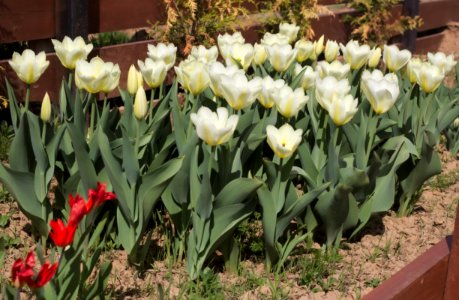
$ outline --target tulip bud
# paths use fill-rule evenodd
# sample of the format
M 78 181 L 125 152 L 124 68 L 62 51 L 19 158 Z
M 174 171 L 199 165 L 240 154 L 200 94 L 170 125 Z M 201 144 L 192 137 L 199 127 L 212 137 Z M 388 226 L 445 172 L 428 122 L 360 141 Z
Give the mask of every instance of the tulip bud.
M 328 40 L 325 47 L 325 58 L 327 62 L 331 62 L 336 59 L 336 58 L 339 54 L 339 46 L 337 42 L 336 41 Z
M 127 85 L 127 89 L 130 94 L 133 95 L 135 94 L 140 86 L 142 86 L 143 82 L 142 76 L 137 70 L 134 65 L 131 65 L 128 72 Z
M 50 98 L 47 92 L 46 92 L 42 102 L 41 108 L 40 117 L 43 122 L 49 122 L 51 115 L 51 111 L 52 111 Z
M 377 47 L 371 50 L 368 61 L 368 66 L 371 68 L 376 68 L 378 65 L 380 61 L 381 55 L 381 48 Z
M 416 70 L 419 69 L 422 64 L 422 61 L 418 58 L 413 58 L 408 61 L 406 69 L 406 73 L 411 83 L 416 83 L 417 81 L 416 74 Z
M 316 55 L 317 56 L 318 56 L 323 52 L 324 48 L 324 35 L 322 35 L 318 40 L 314 42 L 314 51 Z
M 148 107 L 146 95 L 145 91 L 143 87 L 139 87 L 136 93 L 134 103 L 134 113 L 135 117 L 139 120 L 144 119 L 147 113 L 147 109 Z
M 255 43 L 254 47 L 254 51 L 253 64 L 256 65 L 262 65 L 265 61 L 267 58 L 267 51 L 264 45 L 259 44 Z

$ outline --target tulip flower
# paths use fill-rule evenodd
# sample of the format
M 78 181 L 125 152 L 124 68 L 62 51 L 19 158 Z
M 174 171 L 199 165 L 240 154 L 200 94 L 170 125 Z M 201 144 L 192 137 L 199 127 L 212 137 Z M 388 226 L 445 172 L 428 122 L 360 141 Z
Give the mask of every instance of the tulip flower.
M 144 119 L 148 111 L 148 106 L 147 99 L 145 91 L 143 87 L 139 87 L 135 95 L 134 102 L 134 116 L 138 119 L 136 120 L 140 120 Z
M 49 61 L 46 60 L 45 52 L 41 52 L 36 55 L 31 49 L 26 49 L 20 54 L 14 51 L 12 59 L 8 61 L 8 62 L 12 68 L 23 82 L 29 85 L 35 83 L 49 66 Z
M 268 55 L 269 60 L 273 68 L 278 72 L 285 72 L 289 67 L 295 58 L 297 54 L 297 50 L 292 48 L 292 46 L 288 44 L 281 45 L 277 44 L 272 45 L 267 47 Z
M 91 202 L 95 208 L 99 207 L 101 205 L 106 201 L 108 201 L 113 200 L 117 198 L 115 194 L 112 192 L 107 192 L 106 189 L 106 183 L 102 183 L 98 182 L 96 190 L 92 189 L 89 189 L 88 194 L 89 199 L 88 202 Z
M 270 77 L 271 76 L 267 76 L 263 78 L 261 86 L 262 87 L 259 95 L 258 98 L 259 103 L 264 107 L 268 109 L 272 107 L 275 103 L 273 97 L 273 93 L 277 90 L 281 89 L 285 84 L 285 81 L 281 79 L 275 80 Z
M 330 63 L 330 62 L 334 61 L 339 54 L 340 54 L 339 50 L 339 46 L 337 42 L 336 41 L 328 40 L 325 47 L 325 57 L 326 61 Z
M 206 65 L 201 62 L 197 61 L 182 61 L 175 69 L 177 75 L 177 79 L 183 87 L 194 95 L 197 95 L 203 92 L 210 84 L 210 80 Z
M 34 272 L 35 262 L 35 257 L 33 251 L 30 251 L 27 256 L 25 262 L 21 259 L 17 259 L 13 264 L 11 275 L 11 279 L 15 287 L 19 288 L 26 284 L 33 289 L 37 289 L 43 286 L 50 281 L 55 274 L 58 267 L 58 263 L 51 264 L 47 261 L 43 264 L 38 272 L 37 276 L 35 276 L 35 270 Z
M 422 65 L 422 61 L 418 58 L 413 58 L 409 60 L 407 64 L 406 71 L 407 76 L 411 83 L 417 83 L 416 72 L 421 66 Z
M 106 62 L 104 65 L 107 70 L 109 75 L 107 79 L 107 82 L 103 85 L 101 90 L 102 92 L 107 94 L 113 90 L 117 87 L 118 87 L 121 73 L 120 69 L 118 64 L 114 64 L 110 62 Z
M 414 70 L 417 79 L 417 83 L 424 92 L 429 93 L 433 93 L 439 86 L 444 79 L 445 75 L 440 68 L 430 63 L 425 62 L 421 64 L 419 68 Z
M 323 35 L 318 39 L 320 40 L 314 41 L 313 45 L 314 49 L 314 50 L 311 54 L 309 58 L 309 59 L 314 61 L 317 60 L 318 56 L 323 52 L 324 48 L 324 35 Z
M 73 40 L 67 36 L 65 36 L 62 42 L 55 39 L 51 40 L 53 44 L 55 52 L 61 63 L 66 69 L 74 70 L 76 66 L 76 62 L 79 60 L 86 60 L 88 55 L 92 51 L 93 47 L 92 43 L 86 44 L 84 40 L 80 35 Z
M 234 64 L 240 65 L 244 70 L 247 70 L 251 63 L 253 59 L 254 55 L 254 48 L 251 44 L 247 43 L 244 44 L 236 43 L 232 45 L 230 53 L 230 57 L 226 59 L 227 65 Z
M 195 58 L 197 60 L 202 62 L 206 64 L 208 64 L 212 63 L 216 61 L 218 57 L 218 50 L 217 46 L 212 46 L 212 47 L 208 49 L 204 46 L 202 45 L 198 45 L 200 46 L 193 46 L 191 50 L 190 56 Z
M 46 92 L 44 97 L 42 101 L 41 109 L 40 113 L 40 117 L 43 122 L 49 122 L 51 115 L 52 110 L 50 98 L 47 92 Z
M 139 87 L 143 87 L 143 78 L 141 72 L 137 71 L 137 70 L 134 65 L 131 65 L 128 72 L 127 83 L 127 89 L 130 94 L 133 95 L 135 94 Z
M 266 61 L 268 54 L 266 49 L 264 45 L 255 43 L 254 48 L 254 54 L 253 61 L 252 61 L 254 65 L 261 65 Z
M 76 65 L 75 74 L 75 82 L 78 88 L 84 89 L 90 93 L 97 93 L 101 91 L 107 92 L 113 89 L 117 86 L 119 81 L 120 71 L 118 64 L 114 65 L 113 63 L 105 63 L 100 57 L 95 57 L 89 62 L 82 60 L 77 61 Z
M 298 113 L 305 105 L 309 99 L 309 98 L 301 87 L 297 88 L 294 91 L 290 86 L 286 85 L 281 88 L 274 91 L 273 95 L 273 99 L 276 105 L 277 109 L 282 116 L 289 118 L 296 116 Z
M 224 35 L 218 35 L 217 40 L 218 47 L 220 51 L 221 56 L 225 59 L 229 58 L 231 53 L 231 49 L 232 45 L 236 43 L 243 44 L 245 43 L 245 40 L 240 32 L 235 32 L 232 34 L 225 33 Z
M 378 65 L 380 61 L 381 55 L 381 48 L 379 47 L 378 47 L 371 49 L 368 61 L 368 67 L 372 68 L 376 68 Z
M 371 73 L 368 71 L 366 69 L 362 75 L 362 79 L 361 88 L 376 114 L 382 114 L 388 111 L 394 104 L 398 97 L 400 93 L 399 85 L 397 76 L 392 73 L 387 74 L 383 76 L 382 72 L 378 70 L 375 70 Z
M 398 46 L 393 45 L 389 46 L 388 45 L 384 45 L 383 58 L 383 60 L 387 67 L 390 72 L 395 72 L 402 68 L 402 67 L 406 65 L 411 58 L 411 52 L 407 50 L 399 50 Z
M 314 50 L 314 46 L 313 42 L 302 39 L 296 42 L 294 47 L 297 51 L 297 55 L 296 60 L 301 63 L 302 62 L 306 60 L 312 56 L 315 57 Z
M 229 116 L 227 108 L 221 107 L 217 108 L 217 112 L 212 112 L 208 107 L 203 106 L 199 108 L 198 113 L 191 113 L 190 116 L 192 122 L 196 128 L 198 137 L 211 146 L 219 145 L 227 142 L 232 136 L 236 128 L 238 121 L 238 115 L 233 115 Z
M 319 77 L 316 82 L 315 97 L 317 101 L 322 108 L 327 109 L 330 105 L 335 99 L 342 99 L 350 93 L 351 87 L 347 79 L 338 80 L 334 77 L 329 76 L 322 79 Z
M 448 56 L 446 56 L 444 52 L 430 53 L 430 51 L 427 55 L 427 58 L 430 63 L 438 67 L 444 74 L 448 74 L 455 66 L 457 62 L 455 61 L 454 60 L 454 55 L 452 54 Z
M 65 226 L 62 220 L 58 219 L 57 221 L 51 220 L 50 223 L 51 230 L 49 236 L 53 241 L 56 246 L 63 248 L 65 248 L 73 243 L 74 235 L 78 224 L 74 224 L 74 223 L 69 221 L 67 226 Z
M 164 81 L 166 77 L 167 73 L 167 66 L 164 61 L 160 60 L 155 61 L 150 58 L 146 58 L 145 63 L 138 59 L 138 65 L 143 78 L 147 84 L 151 88 L 156 88 L 160 86 Z
M 282 45 L 289 44 L 289 38 L 286 36 L 280 33 L 274 34 L 267 32 L 266 32 L 263 37 L 260 41 L 261 44 L 267 47 L 276 44 Z
M 367 63 L 370 53 L 370 47 L 367 45 L 359 45 L 358 41 L 350 40 L 346 45 L 340 44 L 341 50 L 342 51 L 344 60 L 350 65 L 351 69 L 355 70 L 360 68 Z
M 350 121 L 356 113 L 358 109 L 358 99 L 353 97 L 353 96 L 349 94 L 341 98 L 334 98 L 332 102 L 328 102 L 326 110 L 328 111 L 330 117 L 333 121 L 336 126 L 340 126 L 344 125 Z
M 87 202 L 79 195 L 77 193 L 74 198 L 70 193 L 69 198 L 70 213 L 69 215 L 68 224 L 73 224 L 76 228 L 80 222 L 83 218 L 86 215 L 90 212 L 93 206 L 93 203 L 91 199 Z
M 288 42 L 290 43 L 294 42 L 297 38 L 297 37 L 300 27 L 295 25 L 296 24 L 282 23 L 279 26 L 279 33 L 287 37 L 288 38 Z
M 268 125 L 266 129 L 267 139 L 268 144 L 276 155 L 282 159 L 290 156 L 294 153 L 301 142 L 302 138 L 303 130 L 301 129 L 294 130 L 294 128 L 290 124 L 286 123 L 278 129 L 272 125 Z
M 302 88 L 306 91 L 314 86 L 318 75 L 316 71 L 310 66 L 308 66 L 302 67 L 300 64 L 296 64 L 294 71 L 294 76 L 296 77 L 297 76 L 305 69 L 301 79 L 301 84 Z
M 161 61 L 165 64 L 167 72 L 169 70 L 175 65 L 177 48 L 174 44 L 169 44 L 159 43 L 155 46 L 150 44 L 148 44 L 148 51 L 147 56 L 148 54 L 149 58 L 156 62 Z
M 208 71 L 210 79 L 210 87 L 216 97 L 221 97 L 223 96 L 220 85 L 221 83 L 221 76 L 224 75 L 231 77 L 235 75 L 236 73 L 244 75 L 245 74 L 243 70 L 239 69 L 236 65 L 230 65 L 226 67 L 221 63 L 217 61 L 216 61 L 209 66 Z
M 316 70 L 317 70 L 320 77 L 323 78 L 328 76 L 332 76 L 339 80 L 347 78 L 350 72 L 350 65 L 346 63 L 347 64 L 344 64 L 339 61 L 334 61 L 331 63 L 326 62 L 328 61 L 321 61 L 317 63 Z
M 223 96 L 227 102 L 233 109 L 238 110 L 242 109 L 251 105 L 256 99 L 261 91 L 262 79 L 258 77 L 256 77 L 249 81 L 245 75 L 236 73 L 232 76 L 222 75 L 221 78 L 221 85 L 220 85 Z

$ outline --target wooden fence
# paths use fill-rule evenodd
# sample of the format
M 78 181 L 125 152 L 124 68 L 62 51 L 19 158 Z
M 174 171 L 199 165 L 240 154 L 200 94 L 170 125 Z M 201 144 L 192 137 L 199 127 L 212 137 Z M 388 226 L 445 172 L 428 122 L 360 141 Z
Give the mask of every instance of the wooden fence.
M 74 36 L 81 35 L 85 36 L 90 33 L 108 32 L 149 26 L 149 22 L 163 21 L 165 17 L 165 9 L 161 1 L 145 0 L 128 1 L 120 0 L 0 0 L 0 44 L 21 41 L 29 41 L 29 45 L 36 50 L 46 49 L 51 52 L 49 38 L 61 38 L 65 35 Z M 450 21 L 459 21 L 459 0 L 406 0 L 405 4 L 398 5 L 393 11 L 395 17 L 411 10 L 418 11 L 424 22 L 423 26 L 417 32 L 412 32 L 405 41 L 407 45 L 415 46 L 418 53 L 423 53 L 436 50 L 439 42 L 445 37 L 442 31 Z M 146 57 L 147 44 L 155 42 L 151 40 L 145 40 L 136 42 L 104 47 L 94 50 L 92 55 L 99 55 L 105 60 L 118 63 L 122 71 L 121 86 L 124 87 L 129 66 Z M 352 14 L 357 12 L 344 6 L 338 7 L 330 6 L 335 15 L 322 14 L 319 19 L 313 21 L 312 25 L 317 37 L 324 34 L 326 38 L 344 42 L 349 39 L 350 27 L 342 21 L 345 14 Z M 31 101 L 40 101 L 46 91 L 50 92 L 51 98 L 56 102 L 58 88 L 65 72 L 54 53 L 50 52 L 47 54 L 50 66 L 43 76 L 32 88 Z M 24 89 L 6 60 L 0 60 L 0 76 L 8 78 L 19 94 L 23 93 Z M 249 42 L 254 42 L 259 39 L 256 21 L 244 34 Z M 333 4 L 337 0 L 320 0 L 319 4 L 328 5 Z M 3 81 L 0 85 L 0 95 L 5 94 Z M 115 91 L 111 96 L 117 96 Z

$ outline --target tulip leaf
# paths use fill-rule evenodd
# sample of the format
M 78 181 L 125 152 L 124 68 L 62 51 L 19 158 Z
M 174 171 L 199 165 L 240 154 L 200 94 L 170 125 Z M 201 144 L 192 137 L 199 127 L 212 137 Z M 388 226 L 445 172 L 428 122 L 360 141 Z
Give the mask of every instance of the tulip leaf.
M 240 203 L 242 199 L 246 199 L 255 192 L 258 188 L 262 186 L 263 182 L 259 180 L 255 179 L 247 178 L 237 178 L 228 183 L 218 194 L 215 198 L 213 205 L 215 209 L 229 205 Z
M 27 114 L 23 113 L 20 120 L 18 129 L 16 131 L 15 136 L 12 142 L 10 147 L 9 158 L 9 163 L 12 169 L 23 172 L 31 172 L 34 170 L 36 163 L 30 138 L 28 121 Z
M 10 84 L 6 77 L 5 78 L 5 84 L 7 89 L 7 93 L 9 102 L 8 104 L 10 112 L 11 119 L 14 130 L 16 134 L 20 125 L 20 119 L 22 118 L 21 114 L 14 91 L 14 90 Z
M 122 167 L 130 184 L 131 188 L 135 186 L 137 182 L 139 175 L 140 169 L 138 160 L 137 155 L 124 127 L 121 128 L 123 139 L 122 153 L 123 153 Z

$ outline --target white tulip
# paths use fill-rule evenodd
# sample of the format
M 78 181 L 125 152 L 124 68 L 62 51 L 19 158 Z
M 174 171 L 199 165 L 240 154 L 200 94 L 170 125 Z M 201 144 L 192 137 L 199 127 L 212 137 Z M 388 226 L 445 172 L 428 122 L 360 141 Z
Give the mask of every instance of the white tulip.
M 222 107 L 217 108 L 217 112 L 212 112 L 208 107 L 203 106 L 199 108 L 198 113 L 191 113 L 190 118 L 193 124 L 195 125 L 198 137 L 211 146 L 219 145 L 227 142 L 232 136 L 236 128 L 238 121 L 238 115 L 233 115 L 229 116 L 228 110 L 226 108 Z
M 177 48 L 174 44 L 169 44 L 159 43 L 155 46 L 150 44 L 148 44 L 148 51 L 147 55 L 154 61 L 163 61 L 166 66 L 166 70 L 168 71 L 169 70 L 175 65 Z
M 368 61 L 368 66 L 371 68 L 376 68 L 378 65 L 380 61 L 381 57 L 381 49 L 380 47 L 376 47 L 371 50 Z
M 281 115 L 287 118 L 295 117 L 301 109 L 303 109 L 309 98 L 301 87 L 297 88 L 294 91 L 289 85 L 285 85 L 279 89 L 274 90 L 272 95 L 277 109 Z
M 197 95 L 201 93 L 209 86 L 210 82 L 210 78 L 208 72 L 207 66 L 203 63 L 195 60 L 187 61 L 185 60 L 180 63 L 178 67 L 174 67 L 176 72 L 178 81 L 183 87 L 194 95 Z
M 337 80 L 335 77 L 330 76 L 323 78 L 318 77 L 316 83 L 315 96 L 316 100 L 322 108 L 327 109 L 330 103 L 334 101 L 334 99 L 343 99 L 346 95 L 350 93 L 351 87 L 347 79 Z
M 280 33 L 274 34 L 267 32 L 266 32 L 263 37 L 260 41 L 261 44 L 265 46 L 270 46 L 275 44 L 284 45 L 289 43 L 289 38 L 286 36 Z
M 317 72 L 310 66 L 307 66 L 303 67 L 299 64 L 296 64 L 294 71 L 294 76 L 296 77 L 297 76 L 305 69 L 301 79 L 301 85 L 305 91 L 306 90 L 307 90 L 313 87 L 314 87 L 316 80 L 318 76 Z
M 145 91 L 143 87 L 139 87 L 135 95 L 134 102 L 134 116 L 139 120 L 144 119 L 148 111 L 148 105 Z
M 231 107 L 236 110 L 239 110 L 249 106 L 255 101 L 261 91 L 262 79 L 258 77 L 256 77 L 249 81 L 245 75 L 237 73 L 232 76 L 225 75 L 221 75 L 221 81 L 220 85 L 222 93 L 224 98 Z
M 272 45 L 267 47 L 268 54 L 269 60 L 273 68 L 278 72 L 285 72 L 289 67 L 293 61 L 296 57 L 297 51 L 296 49 L 292 49 L 292 46 L 288 44 L 281 45 L 277 44 Z
M 224 35 L 218 35 L 217 40 L 218 47 L 220 51 L 221 56 L 225 59 L 229 58 L 230 56 L 231 46 L 236 43 L 244 44 L 245 40 L 240 32 L 235 32 L 232 34 L 225 33 Z
M 400 91 L 397 75 L 390 73 L 383 75 L 381 71 L 375 69 L 371 74 L 369 71 L 365 70 L 362 76 L 361 88 L 376 114 L 382 114 L 388 111 L 394 104 L 398 98 Z
M 254 46 L 248 43 L 242 44 L 238 43 L 234 43 L 231 48 L 230 55 L 230 57 L 226 59 L 227 66 L 228 65 L 232 64 L 239 65 L 245 70 L 247 70 L 251 63 L 253 59 L 254 55 Z
M 313 46 L 314 46 L 314 50 L 311 54 L 309 58 L 309 59 L 314 61 L 317 60 L 318 56 L 323 52 L 324 48 L 324 35 L 323 35 L 316 41 L 314 41 Z
M 406 65 L 411 58 L 411 52 L 407 50 L 399 50 L 398 46 L 393 45 L 389 46 L 388 45 L 384 45 L 383 58 L 383 60 L 387 67 L 390 72 L 395 72 L 402 68 L 402 67 Z
M 167 73 L 167 67 L 163 60 L 159 60 L 155 61 L 150 58 L 146 58 L 145 63 L 138 59 L 138 65 L 143 78 L 147 84 L 151 88 L 156 88 L 160 86 L 164 81 L 166 77 Z
M 36 55 L 35 56 L 35 52 L 29 49 L 25 49 L 21 54 L 14 52 L 13 55 L 12 60 L 7 61 L 16 73 L 21 80 L 27 84 L 31 84 L 35 83 L 49 66 L 49 61 L 46 60 L 45 52 L 41 52 Z
M 267 76 L 263 78 L 261 86 L 262 87 L 260 92 L 258 98 L 259 103 L 266 108 L 270 108 L 275 104 L 273 96 L 273 92 L 274 93 L 280 89 L 285 85 L 285 81 L 281 79 L 275 80 L 270 77 L 271 76 Z
M 204 46 L 202 45 L 198 45 L 200 46 L 193 46 L 191 50 L 190 56 L 195 58 L 197 60 L 202 62 L 206 64 L 208 64 L 212 63 L 216 61 L 218 57 L 218 50 L 217 46 L 212 46 L 212 47 L 208 49 Z
M 266 49 L 264 45 L 255 43 L 254 47 L 254 51 L 253 64 L 256 65 L 261 65 L 266 61 L 268 54 Z
M 83 38 L 80 35 L 73 40 L 67 36 L 65 36 L 62 42 L 55 39 L 51 40 L 53 44 L 55 52 L 61 63 L 64 67 L 73 70 L 76 66 L 76 62 L 79 60 L 86 60 L 88 55 L 93 48 L 93 44 L 86 44 Z
M 411 83 L 415 83 L 417 82 L 416 71 L 417 70 L 421 67 L 422 63 L 422 61 L 418 58 L 413 58 L 407 63 L 406 72 L 407 76 Z
M 353 97 L 353 96 L 349 94 L 341 98 L 334 98 L 334 100 L 329 103 L 326 109 L 328 112 L 331 119 L 332 119 L 336 126 L 341 126 L 347 123 L 351 120 L 358 110 L 358 99 Z
M 272 125 L 268 125 L 266 128 L 267 140 L 268 144 L 276 155 L 282 159 L 291 156 L 295 152 L 302 140 L 303 129 L 299 129 L 295 130 L 292 126 L 286 123 L 278 129 Z
M 77 61 L 75 71 L 75 82 L 78 88 L 84 89 L 90 93 L 97 93 L 102 91 L 107 93 L 109 92 L 118 86 L 120 74 L 120 70 L 118 64 L 114 64 L 110 62 L 104 62 L 100 57 L 93 57 L 90 62 L 82 60 Z
M 342 51 L 344 60 L 350 65 L 351 69 L 358 69 L 367 63 L 370 54 L 371 48 L 367 45 L 359 45 L 358 41 L 350 40 L 346 45 L 340 44 L 341 50 Z
M 418 84 L 423 91 L 427 93 L 433 93 L 439 86 L 443 80 L 445 76 L 442 70 L 438 67 L 427 62 L 421 64 L 419 68 L 414 70 Z
M 339 47 L 338 43 L 336 41 L 328 40 L 325 47 L 325 59 L 327 62 L 331 62 L 335 60 L 338 55 L 340 54 Z
M 432 64 L 438 67 L 442 71 L 446 74 L 447 74 L 455 67 L 457 62 L 455 61 L 454 60 L 454 55 L 450 55 L 446 56 L 444 52 L 430 53 L 430 51 L 427 55 L 428 61 Z
M 346 78 L 349 75 L 350 71 L 350 65 L 346 63 L 347 64 L 344 64 L 339 61 L 336 60 L 331 63 L 329 63 L 326 61 L 321 61 L 317 63 L 316 70 L 317 70 L 320 77 L 323 78 L 328 76 L 332 76 L 339 80 Z
M 288 37 L 288 42 L 290 43 L 294 42 L 297 38 L 297 37 L 300 27 L 295 25 L 296 24 L 282 23 L 279 26 L 279 33 Z
M 296 60 L 301 63 L 302 62 L 306 60 L 312 56 L 316 57 L 315 56 L 315 53 L 313 56 L 314 51 L 314 46 L 313 42 L 302 39 L 298 40 L 295 44 L 295 48 L 297 51 L 297 55 Z
M 210 65 L 208 71 L 210 79 L 210 87 L 212 90 L 215 96 L 219 97 L 223 96 L 220 85 L 221 83 L 221 76 L 224 75 L 231 77 L 238 73 L 239 74 L 243 75 L 245 74 L 243 70 L 239 69 L 236 65 L 230 65 L 226 67 L 221 63 L 217 61 Z

